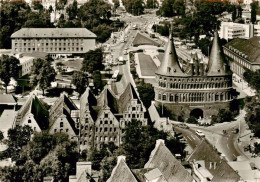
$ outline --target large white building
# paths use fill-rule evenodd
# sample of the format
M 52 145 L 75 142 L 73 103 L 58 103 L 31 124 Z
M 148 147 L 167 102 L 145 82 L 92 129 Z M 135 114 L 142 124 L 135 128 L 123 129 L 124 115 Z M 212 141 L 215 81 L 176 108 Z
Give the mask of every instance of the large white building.
M 221 25 L 219 33 L 219 37 L 228 40 L 228 39 L 241 38 L 249 39 L 250 38 L 253 36 L 254 28 L 253 24 L 243 24 L 231 22 L 221 22 Z
M 260 24 L 252 25 L 254 24 L 243 24 L 231 22 L 221 22 L 221 25 L 219 33 L 219 37 L 228 40 L 237 38 L 248 39 L 252 38 L 254 36 L 260 36 Z
M 96 35 L 90 31 L 84 28 L 22 28 L 11 35 L 12 43 L 12 49 L 13 53 L 19 53 L 30 52 L 28 53 L 37 52 L 44 52 L 49 54 L 55 57 L 62 55 L 70 55 L 74 53 L 83 53 L 87 52 L 96 48 Z

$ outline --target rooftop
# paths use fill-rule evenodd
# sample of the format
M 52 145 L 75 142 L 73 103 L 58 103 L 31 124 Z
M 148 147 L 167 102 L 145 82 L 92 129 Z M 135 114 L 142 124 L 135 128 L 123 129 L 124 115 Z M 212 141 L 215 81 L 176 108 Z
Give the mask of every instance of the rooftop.
M 0 104 L 7 105 L 16 105 L 16 101 L 13 95 L 11 94 L 0 94 Z
M 11 35 L 11 38 L 38 38 L 42 37 L 55 38 L 69 37 L 82 38 L 96 38 L 96 35 L 87 29 L 83 28 L 22 28 Z
M 182 166 L 181 162 L 176 159 L 170 151 L 164 144 L 165 143 L 157 139 L 156 143 L 156 147 L 155 148 L 151 153 L 149 161 L 145 164 L 145 168 L 158 168 L 161 172 L 166 180 L 169 181 L 188 182 L 192 182 L 193 178 L 189 172 Z
M 238 38 L 231 41 L 224 45 L 227 49 L 235 50 L 239 51 L 247 57 L 246 59 L 250 62 L 254 64 L 260 64 L 260 37 L 253 37 L 251 38 L 246 40 L 244 39 Z
M 226 181 L 233 182 L 237 182 L 240 178 L 240 177 L 236 172 L 236 171 L 231 168 L 225 159 L 222 159 L 219 155 L 217 150 L 216 150 L 204 139 L 193 151 L 192 153 L 187 160 L 191 161 L 196 160 L 204 160 L 205 162 L 205 168 L 209 170 L 210 173 L 214 176 L 212 180 L 213 182 Z M 214 164 L 215 162 L 215 166 L 214 168 Z

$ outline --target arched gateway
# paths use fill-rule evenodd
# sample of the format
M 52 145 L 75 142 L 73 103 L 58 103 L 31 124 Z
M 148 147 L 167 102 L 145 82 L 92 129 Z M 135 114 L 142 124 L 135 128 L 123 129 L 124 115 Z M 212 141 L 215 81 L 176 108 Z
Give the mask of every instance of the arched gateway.
M 196 119 L 200 119 L 203 118 L 203 110 L 198 108 L 194 109 L 190 112 L 190 117 L 192 117 L 192 116 L 196 118 Z

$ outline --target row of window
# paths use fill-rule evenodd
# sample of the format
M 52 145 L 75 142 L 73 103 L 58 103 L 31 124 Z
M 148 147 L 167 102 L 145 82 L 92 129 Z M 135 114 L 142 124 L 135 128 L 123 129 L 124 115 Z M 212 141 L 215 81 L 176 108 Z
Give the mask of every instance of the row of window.
M 201 89 L 218 88 L 226 88 L 231 87 L 231 81 L 230 83 L 226 82 L 218 83 L 211 83 L 195 84 L 189 84 L 183 83 L 185 84 L 179 83 L 181 84 L 177 83 L 178 84 L 172 83 L 168 83 L 168 84 L 165 82 L 159 82 L 159 86 L 161 87 L 165 87 L 173 89 Z
M 83 47 L 77 48 L 79 47 L 66 48 L 68 47 L 60 48 L 55 48 L 51 47 L 49 48 L 15 48 L 16 53 L 17 52 L 20 51 L 20 52 L 22 51 L 26 52 L 35 51 L 83 51 Z
M 237 62 L 241 65 L 249 69 L 250 69 L 251 65 L 250 67 L 250 64 L 240 58 L 232 53 L 228 51 L 224 50 L 224 53 L 231 58 Z
M 228 80 L 228 78 L 221 77 L 219 78 L 220 77 L 208 78 L 191 78 L 193 79 L 181 78 L 178 79 L 174 78 L 176 79 L 171 78 L 169 79 L 168 77 L 168 79 L 164 77 L 159 77 L 159 80 L 162 81 L 178 82 L 205 82 L 214 81 L 214 82 L 218 81 L 216 82 L 221 81 Z
M 66 42 L 70 41 L 83 42 L 83 38 L 15 38 L 14 40 L 15 42 L 19 42 L 23 41 L 24 43 L 24 41 L 29 42 L 50 42 L 50 41 L 54 42 L 58 41 L 56 42 L 62 42 L 66 41 Z
M 24 44 L 20 43 L 15 43 L 15 46 L 18 47 L 18 46 L 21 47 L 28 46 L 26 47 L 34 46 L 32 47 L 36 46 L 40 47 L 41 46 L 75 46 L 73 45 L 77 46 L 81 45 L 82 46 L 85 44 L 81 43 L 83 44 L 75 43 L 62 43 L 64 44 L 60 43 L 41 43 L 37 44 L 31 43 L 33 44 L 29 43 L 22 43 Z
M 200 93 L 202 94 L 197 94 L 193 93 L 195 94 L 179 94 L 181 95 L 174 94 L 176 95 L 170 94 L 167 99 L 167 94 L 158 94 L 158 100 L 174 102 L 193 102 L 210 101 L 219 101 L 230 100 L 230 94 L 228 93 L 222 94 L 224 93 L 218 94 L 210 93 L 206 94 Z

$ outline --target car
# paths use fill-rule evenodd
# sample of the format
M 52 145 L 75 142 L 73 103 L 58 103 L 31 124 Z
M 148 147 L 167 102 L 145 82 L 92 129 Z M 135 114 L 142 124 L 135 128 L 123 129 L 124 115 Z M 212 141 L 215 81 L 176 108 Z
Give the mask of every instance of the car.
M 196 130 L 196 134 L 200 136 L 201 137 L 205 137 L 205 134 L 200 130 Z
M 189 129 L 189 126 L 185 125 L 187 124 L 182 123 L 178 125 L 179 127 L 185 129 Z

